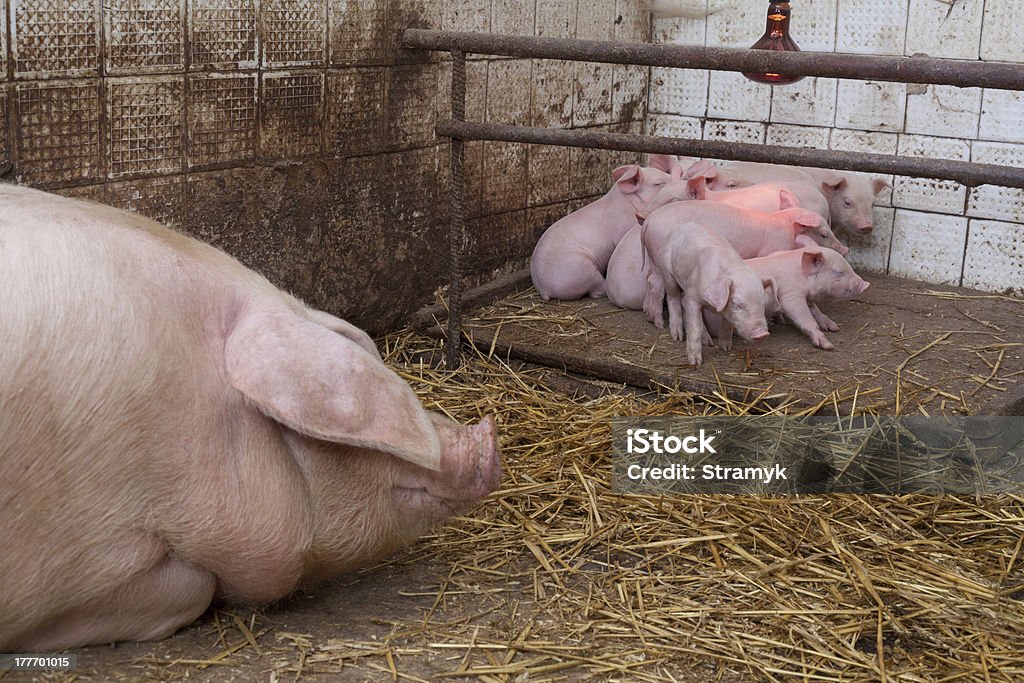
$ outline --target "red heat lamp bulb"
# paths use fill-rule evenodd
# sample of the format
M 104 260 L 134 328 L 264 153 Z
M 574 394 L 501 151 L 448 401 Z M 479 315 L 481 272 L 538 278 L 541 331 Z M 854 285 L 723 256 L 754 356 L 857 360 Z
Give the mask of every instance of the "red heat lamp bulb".
M 783 2 L 771 1 L 767 10 L 766 27 L 764 34 L 750 48 L 789 52 L 800 52 L 799 48 L 789 33 L 791 7 L 790 2 Z M 747 78 L 753 81 L 773 85 L 782 85 L 795 83 L 805 77 L 773 73 L 743 73 Z

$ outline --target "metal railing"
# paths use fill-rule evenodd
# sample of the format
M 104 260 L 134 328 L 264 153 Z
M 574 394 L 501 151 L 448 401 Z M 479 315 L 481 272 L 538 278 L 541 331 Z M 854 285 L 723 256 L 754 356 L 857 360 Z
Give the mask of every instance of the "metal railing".
M 446 357 L 449 367 L 455 368 L 460 362 L 462 250 L 465 243 L 464 178 L 464 140 L 490 140 L 752 161 L 952 180 L 971 187 L 986 183 L 1024 189 L 1024 168 L 932 158 L 909 158 L 898 156 L 702 140 L 608 133 L 590 130 L 537 128 L 465 121 L 467 53 L 503 56 L 748 72 L 773 72 L 794 75 L 1002 89 L 1024 91 L 1024 65 L 1006 63 L 912 57 L 897 57 L 811 52 L 793 53 L 746 49 L 586 40 L 411 29 L 405 29 L 402 40 L 403 47 L 450 52 L 452 57 L 451 120 L 437 124 L 436 133 L 451 138 L 452 196 L 448 321 Z

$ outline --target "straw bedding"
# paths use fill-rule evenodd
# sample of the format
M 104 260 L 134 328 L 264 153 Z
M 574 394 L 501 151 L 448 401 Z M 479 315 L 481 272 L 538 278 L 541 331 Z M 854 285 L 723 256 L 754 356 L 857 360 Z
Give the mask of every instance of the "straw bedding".
M 518 367 L 476 348 L 458 373 L 433 369 L 429 360 L 441 357 L 439 342 L 407 331 L 383 339 L 387 363 L 412 384 L 426 406 L 464 422 L 495 413 L 500 424 L 505 475 L 501 489 L 465 517 L 457 518 L 372 573 L 403 567 L 441 566 L 440 582 L 403 588 L 430 608 L 410 607 L 404 615 L 376 620 L 386 636 L 343 638 L 329 628 L 297 632 L 275 626 L 272 612 L 219 612 L 211 622 L 221 637 L 214 647 L 185 646 L 196 657 L 171 661 L 157 649 L 134 663 L 136 675 L 165 680 L 462 680 L 531 682 L 554 680 L 681 681 L 1024 681 L 1024 498 L 1010 496 L 978 499 L 924 496 L 622 496 L 611 493 L 609 418 L 616 416 L 680 414 L 742 415 L 767 409 L 762 405 L 743 405 L 720 396 L 695 397 L 667 391 L 643 394 L 593 382 L 576 394 L 565 393 L 566 377 L 547 369 Z M 195 629 L 211 643 L 209 620 Z
M 578 680 L 683 681 L 1024 681 L 1024 500 L 1014 496 L 980 499 L 923 496 L 808 496 L 793 498 L 722 496 L 648 497 L 615 495 L 610 491 L 609 418 L 622 415 L 745 414 L 762 408 L 713 397 L 702 401 L 669 392 L 645 397 L 610 389 L 597 397 L 573 397 L 548 388 L 543 370 L 517 369 L 480 349 L 458 374 L 433 370 L 421 359 L 438 354 L 436 341 L 405 332 L 386 338 L 387 361 L 411 383 L 427 406 L 463 421 L 494 413 L 500 418 L 506 474 L 501 490 L 467 517 L 457 519 L 392 561 L 398 564 L 442 560 L 451 566 L 447 579 L 435 588 L 431 610 L 394 623 L 387 642 L 305 642 L 304 655 L 281 658 L 272 670 L 283 681 L 301 672 L 337 670 L 338 664 L 364 667 L 367 677 L 501 681 Z

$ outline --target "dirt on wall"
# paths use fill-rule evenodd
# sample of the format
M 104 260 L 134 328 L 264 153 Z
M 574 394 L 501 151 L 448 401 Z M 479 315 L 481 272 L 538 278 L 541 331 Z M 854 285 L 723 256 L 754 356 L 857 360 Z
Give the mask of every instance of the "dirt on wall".
M 601 13 L 572 3 L 504 5 L 476 0 L 271 1 L 227 0 L 183 5 L 175 0 L 159 0 L 143 11 L 126 3 L 89 0 L 62 12 L 58 0 L 11 4 L 9 39 L 0 39 L 0 156 L 13 164 L 8 180 L 137 211 L 217 245 L 304 300 L 376 333 L 398 326 L 447 282 L 450 170 L 448 140 L 435 136 L 435 124 L 449 116 L 450 64 L 446 55 L 401 49 L 401 30 L 410 27 L 632 40 L 647 40 L 648 24 L 639 6 L 625 5 L 618 16 L 614 0 L 600 0 Z M 466 173 L 467 234 L 465 260 L 470 281 L 525 264 L 539 233 L 560 216 L 607 189 L 612 166 L 636 159 L 621 154 L 485 142 L 467 144 Z M 646 108 L 646 70 L 619 74 L 620 67 L 474 56 L 470 60 L 467 109 L 470 119 L 538 126 L 565 126 L 641 132 Z

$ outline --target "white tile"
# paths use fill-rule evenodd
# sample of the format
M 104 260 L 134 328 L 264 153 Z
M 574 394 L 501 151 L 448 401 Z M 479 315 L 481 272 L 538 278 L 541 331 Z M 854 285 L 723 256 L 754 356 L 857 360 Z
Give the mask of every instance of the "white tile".
M 681 69 L 673 69 L 654 67 L 651 72 L 650 108 L 652 112 L 667 113 L 692 116 L 706 116 L 707 110 L 709 72 L 705 70 Z
M 523 208 L 527 203 L 527 146 L 523 144 L 487 141 L 484 145 L 481 210 L 484 215 L 511 211 Z
M 766 21 L 766 3 L 758 2 L 723 3 L 713 0 L 709 8 L 721 8 L 708 15 L 707 23 L 706 45 L 714 47 L 750 47 L 764 32 Z
M 533 35 L 535 30 L 535 3 L 525 3 L 518 0 L 493 0 L 491 18 L 491 32 L 509 35 Z
M 642 121 L 646 115 L 648 83 L 648 69 L 644 67 L 625 65 L 612 65 L 612 119 L 617 122 L 636 121 Z
M 1024 190 L 1017 188 L 1010 188 L 993 185 L 983 185 L 969 190 L 967 215 L 974 217 L 1010 221 L 1017 223 L 1024 223 Z M 1024 145 L 975 141 L 972 146 L 972 162 L 1009 166 L 1024 167 Z
M 1012 142 L 1024 142 L 1024 93 L 999 90 L 985 89 L 982 100 L 981 115 L 978 139 Z
M 905 51 L 905 55 L 925 54 L 934 58 L 978 59 L 981 42 L 982 10 L 985 0 L 910 0 Z
M 829 128 L 779 124 L 770 124 L 767 129 L 766 144 L 793 147 L 821 149 L 828 149 Z
M 934 283 L 958 285 L 960 281 L 967 230 L 968 218 L 896 209 L 888 272 L 893 275 Z
M 648 117 L 648 134 L 661 137 L 674 137 L 701 140 L 702 136 L 702 124 L 699 118 L 660 114 L 654 114 Z
M 584 62 L 580 62 L 575 65 L 575 82 L 573 90 L 573 126 L 577 127 L 607 123 L 611 122 L 612 105 L 611 90 L 613 65 Z
M 704 45 L 706 32 L 706 20 L 702 18 L 695 19 L 679 17 L 668 18 L 660 17 L 653 20 L 652 43 L 671 43 L 689 45 Z
M 592 40 L 613 40 L 616 15 L 616 0 L 586 0 L 578 3 L 576 21 L 576 38 Z
M 528 200 L 531 206 L 550 204 L 562 200 L 569 195 L 569 176 L 570 148 L 544 145 L 533 145 L 528 148 L 527 186 Z
M 908 0 L 839 0 L 838 8 L 836 52 L 882 55 L 902 55 L 904 51 L 905 37 L 908 9 Z
M 837 0 L 815 0 L 811 2 L 802 2 L 793 6 L 791 14 L 791 24 L 790 29 L 791 35 L 801 50 L 831 52 L 835 50 L 837 17 L 836 4 Z
M 906 84 L 842 80 L 838 83 L 835 127 L 875 131 L 902 131 L 904 123 L 906 100 Z
M 963 278 L 963 286 L 990 291 L 1009 293 L 1019 295 L 1024 294 L 1024 234 L 1020 225 L 993 221 L 971 220 L 970 222 Z
M 1024 43 L 1021 39 L 1021 28 L 1024 24 L 1024 5 L 1018 0 L 985 0 L 980 56 L 982 60 L 1024 62 Z
M 518 93 L 529 92 L 532 80 L 532 61 L 527 59 L 516 59 L 512 60 L 495 60 L 488 63 L 488 80 L 486 120 L 511 125 L 528 125 L 530 118 L 530 101 L 528 97 L 520 97 Z
M 1012 221 L 1019 224 L 1024 224 L 1024 191 L 1018 188 L 1009 188 L 993 185 L 984 185 L 970 189 L 968 197 L 968 206 L 967 215 L 973 217 Z M 1024 225 L 1019 227 L 1024 232 Z
M 613 39 L 620 42 L 650 42 L 651 30 L 650 14 L 636 0 L 617 0 Z
M 705 123 L 703 136 L 705 140 L 715 140 L 756 144 L 763 144 L 765 139 L 765 124 L 749 122 L 715 121 L 710 120 Z
M 710 82 L 708 100 L 708 117 L 754 121 L 766 121 L 771 107 L 771 86 L 754 82 L 744 77 L 741 73 L 721 71 L 713 71 L 710 75 Z
M 835 128 L 831 131 L 830 148 L 834 150 L 894 155 L 897 151 L 898 137 L 897 133 L 872 132 Z
M 531 102 L 531 126 L 570 128 L 572 121 L 572 109 L 574 88 L 574 62 L 558 60 L 539 60 L 533 60 L 533 82 Z
M 965 207 L 966 187 L 954 181 L 896 176 L 893 189 L 893 203 L 896 207 L 962 215 Z M 901 135 L 899 145 L 899 155 L 908 158 L 920 157 L 961 161 L 970 160 L 970 146 L 965 140 L 921 136 Z
M 907 100 L 905 133 L 962 138 L 973 138 L 977 136 L 981 107 L 981 89 L 944 86 L 909 84 L 907 88 L 908 93 Z
M 453 31 L 486 32 L 490 31 L 490 20 L 491 0 L 459 0 L 452 2 L 448 2 L 443 5 L 441 20 L 443 30 Z
M 816 126 L 831 126 L 834 122 L 836 103 L 837 79 L 808 77 L 794 84 L 772 88 L 771 122 L 812 125 Z
M 873 231 L 868 235 L 845 234 L 840 239 L 851 249 L 845 257 L 858 273 L 868 273 L 885 274 L 887 269 L 891 241 L 895 210 L 891 208 L 875 206 L 873 210 Z
M 574 37 L 576 29 L 577 0 L 537 0 L 535 15 L 535 32 L 537 36 L 548 37 L 560 37 L 567 38 Z

